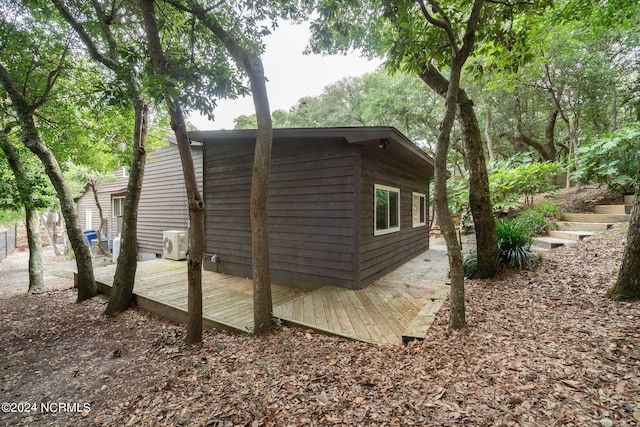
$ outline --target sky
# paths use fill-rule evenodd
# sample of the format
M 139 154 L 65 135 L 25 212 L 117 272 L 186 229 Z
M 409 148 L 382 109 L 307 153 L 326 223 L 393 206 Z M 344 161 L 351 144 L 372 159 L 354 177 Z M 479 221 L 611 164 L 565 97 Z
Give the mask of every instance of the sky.
M 323 87 L 349 76 L 359 76 L 373 71 L 381 64 L 381 60 L 368 61 L 357 54 L 324 56 L 320 55 L 302 55 L 309 37 L 308 24 L 295 25 L 282 21 L 279 27 L 265 39 L 266 50 L 262 58 L 267 80 L 267 88 L 271 111 L 279 109 L 288 110 L 302 97 L 321 95 Z M 190 116 L 188 120 L 200 130 L 233 129 L 235 118 L 241 115 L 250 115 L 255 113 L 251 96 L 235 100 L 219 100 L 215 112 L 215 120 L 211 123 L 207 118 L 197 115 Z

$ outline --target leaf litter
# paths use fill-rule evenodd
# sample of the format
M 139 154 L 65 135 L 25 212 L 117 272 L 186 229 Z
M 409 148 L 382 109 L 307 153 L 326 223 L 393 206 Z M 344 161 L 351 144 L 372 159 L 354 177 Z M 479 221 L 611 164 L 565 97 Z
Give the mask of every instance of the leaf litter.
M 59 412 L 0 413 L 0 425 L 27 425 L 156 426 L 167 425 L 222 426 L 372 425 L 495 426 L 640 426 L 640 303 L 612 302 L 605 295 L 617 276 L 626 234 L 626 226 L 615 226 L 612 230 L 542 255 L 537 270 L 501 273 L 496 279 L 466 281 L 468 327 L 459 332 L 448 329 L 448 301 L 444 304 L 425 340 L 412 342 L 402 347 L 375 345 L 320 334 L 311 330 L 281 326 L 265 338 L 206 330 L 202 346 L 185 346 L 185 329 L 133 308 L 114 319 L 102 316 L 105 300 L 99 297 L 76 305 L 73 289 L 0 298 L 0 401 L 5 402 L 89 402 L 90 412 Z

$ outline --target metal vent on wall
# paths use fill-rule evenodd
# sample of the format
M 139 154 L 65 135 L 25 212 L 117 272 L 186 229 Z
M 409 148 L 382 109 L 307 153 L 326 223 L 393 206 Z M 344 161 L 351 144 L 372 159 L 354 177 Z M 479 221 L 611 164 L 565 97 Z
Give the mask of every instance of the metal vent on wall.
M 186 259 L 188 245 L 187 232 L 178 230 L 168 230 L 163 232 L 163 257 L 167 259 L 176 260 L 182 260 Z

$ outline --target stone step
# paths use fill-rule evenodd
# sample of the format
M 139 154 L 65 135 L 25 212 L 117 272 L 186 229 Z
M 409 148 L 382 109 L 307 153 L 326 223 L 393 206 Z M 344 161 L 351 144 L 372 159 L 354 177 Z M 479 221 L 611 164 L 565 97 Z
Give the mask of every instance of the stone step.
M 560 221 L 577 222 L 602 223 L 609 223 L 628 222 L 631 215 L 619 214 L 599 214 L 591 213 L 575 214 L 563 213 L 560 217 Z
M 559 231 L 595 231 L 593 232 L 605 231 L 611 228 L 613 224 L 609 223 L 597 223 L 579 222 L 557 221 L 556 224 Z
M 630 214 L 632 205 L 628 205 L 599 205 L 595 206 L 595 214 Z
M 624 204 L 627 205 L 633 205 L 635 200 L 635 195 L 625 195 L 624 198 Z
M 545 250 L 550 250 L 562 246 L 569 244 L 575 243 L 575 240 L 561 239 L 552 237 L 543 236 L 539 237 L 535 237 L 533 240 L 534 242 L 533 246 L 537 248 Z
M 558 230 L 550 230 L 548 233 L 548 237 L 551 237 L 561 239 L 569 240 L 580 241 L 586 237 L 594 235 L 596 233 L 593 231 L 580 231 Z

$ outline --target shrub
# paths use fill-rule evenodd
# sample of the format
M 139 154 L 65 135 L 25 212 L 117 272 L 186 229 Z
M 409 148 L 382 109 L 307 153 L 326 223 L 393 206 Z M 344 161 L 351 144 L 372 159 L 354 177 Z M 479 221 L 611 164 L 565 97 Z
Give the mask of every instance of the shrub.
M 532 209 L 543 214 L 546 218 L 551 219 L 558 219 L 560 212 L 560 206 L 553 202 L 549 201 L 545 202 L 539 204 L 532 207 Z
M 546 202 L 532 207 L 523 211 L 517 216 L 517 220 L 531 229 L 533 235 L 542 235 L 555 226 L 555 221 L 558 217 L 560 209 L 559 206 L 552 202 Z
M 497 221 L 496 225 L 498 237 L 499 259 L 499 268 L 506 266 L 512 269 L 518 270 L 535 266 L 538 258 L 531 252 L 531 246 L 533 242 L 533 231 L 530 225 L 515 219 Z
M 475 274 L 477 270 L 477 251 L 474 249 L 468 249 L 463 252 L 463 263 L 464 275 L 468 278 L 472 278 Z
M 519 205 L 519 199 L 524 198 L 524 206 L 531 206 L 535 195 L 546 192 L 556 190 L 557 186 L 551 182 L 550 177 L 562 172 L 562 166 L 556 162 L 533 162 L 529 156 L 520 156 L 494 164 L 489 176 L 489 180 L 491 195 L 495 209 L 508 209 Z
M 607 185 L 610 189 L 621 194 L 628 194 L 633 192 L 639 155 L 638 144 L 640 140 L 640 123 L 633 123 L 625 127 L 605 135 L 580 147 L 576 151 L 577 163 L 573 178 L 587 182 L 594 182 Z

